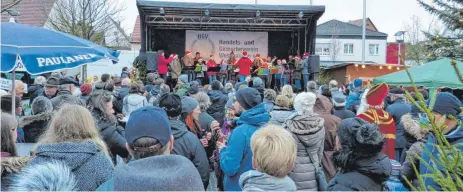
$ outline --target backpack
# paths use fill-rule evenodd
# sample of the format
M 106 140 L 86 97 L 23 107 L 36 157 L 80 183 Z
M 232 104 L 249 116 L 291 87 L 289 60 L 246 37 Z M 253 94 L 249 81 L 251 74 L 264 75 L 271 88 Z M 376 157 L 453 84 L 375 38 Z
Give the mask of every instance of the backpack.
M 152 92 L 155 90 L 153 89 L 149 92 L 148 93 L 146 97 L 148 102 L 152 104 L 154 102 L 151 102 L 158 98 L 159 94 L 160 93 Z

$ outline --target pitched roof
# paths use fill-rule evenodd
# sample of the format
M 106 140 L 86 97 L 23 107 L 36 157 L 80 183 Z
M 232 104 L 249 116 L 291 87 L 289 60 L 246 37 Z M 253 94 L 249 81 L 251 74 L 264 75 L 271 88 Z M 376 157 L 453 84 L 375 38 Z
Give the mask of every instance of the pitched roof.
M 366 18 L 366 28 L 371 30 L 374 31 L 378 31 L 378 30 L 374 24 L 371 20 L 370 18 Z M 363 25 L 363 19 L 359 19 L 357 20 L 350 21 L 347 23 L 353 24 L 357 26 L 358 26 L 362 27 Z
M 14 10 L 19 12 L 20 16 L 14 16 L 15 20 L 19 23 L 33 25 L 43 27 L 47 20 L 51 10 L 56 0 L 22 0 L 21 2 L 10 9 Z M 7 12 L 1 13 L 1 22 L 8 22 L 10 17 Z M 2 0 L 2 4 L 5 4 L 13 2 L 15 0 Z
M 317 36 L 329 36 L 333 35 L 333 27 L 336 26 L 338 33 L 337 35 L 342 36 L 361 36 L 362 34 L 362 27 L 352 24 L 344 22 L 337 20 L 331 20 L 317 26 Z M 366 36 L 369 37 L 387 37 L 386 33 L 379 32 L 370 30 L 371 29 L 366 29 Z
M 133 32 L 132 31 L 131 36 L 130 43 L 140 43 L 141 41 L 141 33 L 140 16 L 137 16 L 136 21 L 134 25 Z

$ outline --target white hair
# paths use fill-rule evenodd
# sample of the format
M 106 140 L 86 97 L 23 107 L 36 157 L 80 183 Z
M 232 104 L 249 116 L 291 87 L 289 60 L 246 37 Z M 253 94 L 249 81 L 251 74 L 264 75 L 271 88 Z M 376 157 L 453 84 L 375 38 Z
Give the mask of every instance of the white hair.
M 297 95 L 294 100 L 294 108 L 296 112 L 300 115 L 309 115 L 313 114 L 313 108 L 315 104 L 317 97 L 314 93 L 308 92 L 304 92 Z
M 42 76 L 39 76 L 34 79 L 34 84 L 43 85 L 45 85 L 46 81 L 46 78 Z

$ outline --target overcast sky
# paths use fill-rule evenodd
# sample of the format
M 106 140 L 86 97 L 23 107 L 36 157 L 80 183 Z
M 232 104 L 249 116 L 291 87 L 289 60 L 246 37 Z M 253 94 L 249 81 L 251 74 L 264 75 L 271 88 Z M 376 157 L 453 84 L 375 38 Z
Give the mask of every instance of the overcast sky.
M 400 30 L 403 30 L 404 22 L 410 21 L 410 18 L 414 15 L 418 16 L 421 19 L 423 27 L 428 28 L 431 22 L 437 19 L 431 15 L 418 5 L 417 0 L 367 0 L 367 15 L 373 22 L 380 32 L 388 33 L 388 41 L 394 41 L 394 33 Z M 363 0 L 313 0 L 314 5 L 325 5 L 325 12 L 318 22 L 318 24 L 334 19 L 345 21 L 361 19 L 363 15 Z M 118 0 L 126 9 L 121 15 L 123 18 L 122 26 L 127 30 L 129 34 L 132 32 L 135 20 L 138 14 L 138 11 L 136 7 L 136 0 Z M 254 4 L 254 0 L 178 0 L 165 0 L 163 1 L 188 2 L 223 3 L 244 4 Z M 290 5 L 306 5 L 310 4 L 310 0 L 258 0 L 258 4 L 270 4 L 279 5 L 283 4 Z M 431 2 L 431 0 L 425 0 L 425 2 Z

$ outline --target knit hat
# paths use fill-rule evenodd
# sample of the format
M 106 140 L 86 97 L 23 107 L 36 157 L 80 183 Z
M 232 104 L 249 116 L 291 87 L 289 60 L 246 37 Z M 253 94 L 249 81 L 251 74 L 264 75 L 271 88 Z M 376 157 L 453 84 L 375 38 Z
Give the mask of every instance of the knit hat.
M 171 117 L 177 117 L 181 114 L 182 110 L 182 107 L 181 98 L 177 95 L 173 93 L 165 93 L 167 94 L 163 94 L 159 99 L 159 107 L 165 110 L 168 116 Z
M 187 50 L 185 53 L 186 55 L 191 53 L 191 51 Z
M 89 84 L 83 84 L 80 86 L 80 90 L 82 94 L 83 95 L 89 95 L 92 91 L 92 86 Z
M 247 110 L 252 108 L 262 103 L 262 99 L 259 92 L 256 89 L 252 88 L 242 88 L 236 92 L 235 96 L 237 100 L 242 107 Z
M 136 160 L 116 167 L 114 171 L 114 191 L 204 191 L 204 187 L 198 171 L 190 160 L 180 155 L 160 155 Z
M 279 95 L 276 97 L 275 104 L 278 106 L 288 108 L 290 107 L 290 101 L 288 97 L 283 95 Z
M 462 106 L 463 108 L 461 101 L 459 101 L 457 97 L 450 93 L 446 93 L 441 92 L 436 95 L 436 99 L 434 107 L 433 106 L 433 111 L 442 115 L 446 115 L 447 116 L 451 115 L 455 117 L 457 117 L 462 111 Z
M 198 86 L 191 86 L 188 90 L 188 94 L 191 95 L 197 94 L 199 91 L 199 90 Z
M 177 78 L 182 81 L 184 83 L 188 83 L 189 82 L 188 79 L 188 75 L 184 74 L 181 75 Z
M 1 111 L 8 113 L 14 112 L 11 107 L 12 107 L 12 95 L 3 95 L 5 96 L 1 96 L 1 100 L 0 104 L 1 108 Z M 15 96 L 15 106 L 16 108 L 20 106 L 21 104 L 21 98 L 19 96 Z
M 355 88 L 360 87 L 363 85 L 363 80 L 358 78 L 359 79 L 355 79 L 353 83 L 353 84 Z
M 261 78 L 257 77 L 256 76 L 253 80 L 253 87 L 257 87 L 263 85 L 263 80 Z
M 332 95 L 332 100 L 334 107 L 344 107 L 346 104 L 346 97 L 343 95 L 334 95 L 333 97 Z
M 164 147 L 170 140 L 171 136 L 171 129 L 170 122 L 165 111 L 158 107 L 149 106 L 145 106 L 138 109 L 132 112 L 129 119 L 126 124 L 125 131 L 125 137 L 128 144 L 134 151 L 139 151 L 152 150 L 156 151 L 160 148 Z M 143 148 L 138 147 L 136 148 L 132 147 L 134 142 L 141 137 L 150 137 L 156 139 L 159 143 L 155 145 L 149 147 Z
M 183 113 L 190 113 L 194 111 L 199 105 L 198 101 L 191 97 L 185 96 L 181 98 L 182 112 Z
M 309 57 L 310 55 L 310 53 L 309 52 L 305 52 L 303 56 L 305 57 Z
M 153 83 L 156 78 L 155 74 L 153 73 L 148 73 L 146 77 L 147 81 Z
M 345 146 L 351 150 L 357 150 L 358 152 L 369 153 L 367 154 L 381 152 L 384 142 L 384 138 L 382 134 L 379 130 L 378 125 L 369 123 L 359 118 L 349 118 L 341 121 L 341 122 L 338 128 L 338 135 L 342 146 L 344 150 Z
M 53 110 L 53 106 L 50 100 L 46 97 L 42 96 L 39 96 L 34 99 L 32 105 L 31 103 L 32 114 L 34 114 L 34 115 L 46 112 L 52 112 Z
M 297 95 L 294 100 L 294 107 L 295 111 L 301 115 L 306 114 L 311 115 L 309 114 L 313 114 L 313 108 L 316 102 L 317 97 L 314 93 L 308 92 L 302 92 Z

